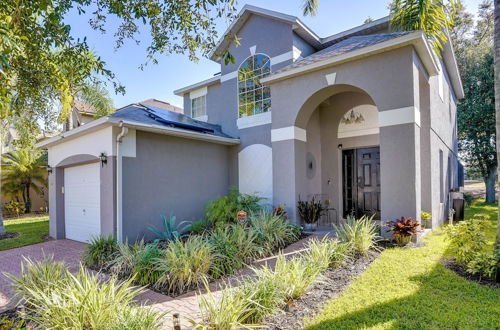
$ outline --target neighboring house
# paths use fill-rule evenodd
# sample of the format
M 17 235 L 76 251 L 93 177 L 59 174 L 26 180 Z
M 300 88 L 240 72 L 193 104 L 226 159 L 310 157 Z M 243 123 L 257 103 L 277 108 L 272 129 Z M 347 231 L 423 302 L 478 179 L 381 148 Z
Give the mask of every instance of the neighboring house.
M 330 223 L 351 213 L 372 215 L 384 221 L 406 216 L 420 219 L 420 210 L 432 212 L 432 227 L 441 224 L 447 216 L 450 190 L 458 188 L 456 120 L 456 101 L 464 96 L 451 43 L 445 43 L 441 58 L 435 55 L 422 32 L 391 32 L 387 17 L 323 38 L 319 37 L 296 17 L 246 5 L 212 53 L 211 59 L 221 65 L 221 74 L 176 91 L 184 100 L 184 115 L 168 113 L 147 104 L 134 104 L 119 110 L 115 113 L 40 144 L 49 150 L 50 181 L 51 235 L 86 241 L 92 235 L 117 233 L 118 237 L 131 240 L 152 237 L 146 226 L 158 223 L 160 214 L 174 214 L 181 220 L 202 219 L 205 203 L 227 193 L 231 185 L 246 193 L 257 192 L 271 204 L 286 206 L 290 221 L 300 223 L 296 207 L 297 200 L 317 196 L 338 213 L 331 210 Z M 228 49 L 237 61 L 226 66 L 221 56 Z M 236 48 L 230 37 L 236 34 L 242 40 Z
M 67 121 L 64 126 L 64 131 L 68 131 L 70 130 L 88 123 L 96 119 L 96 115 L 95 108 L 91 105 L 83 101 L 79 100 L 74 100 L 74 106 L 73 106 L 70 118 Z M 184 109 L 171 105 L 170 103 L 155 99 L 148 99 L 138 103 L 143 104 L 150 105 L 158 108 L 175 112 L 182 113 Z

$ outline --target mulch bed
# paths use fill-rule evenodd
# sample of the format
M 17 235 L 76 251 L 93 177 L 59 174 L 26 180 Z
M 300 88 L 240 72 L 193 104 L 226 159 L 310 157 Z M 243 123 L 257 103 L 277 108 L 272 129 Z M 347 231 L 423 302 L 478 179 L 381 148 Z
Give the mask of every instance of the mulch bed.
M 441 262 L 446 268 L 454 272 L 458 275 L 470 281 L 476 282 L 481 285 L 500 289 L 500 283 L 497 283 L 494 279 L 486 278 L 468 273 L 462 266 L 456 263 L 455 259 L 442 259 Z
M 0 235 L 0 240 L 11 239 L 11 238 L 15 238 L 21 235 L 20 234 L 19 232 L 8 232 L 2 235 Z
M 312 286 L 307 293 L 288 306 L 287 310 L 284 310 L 279 313 L 267 318 L 265 324 L 270 329 L 299 329 L 303 328 L 303 322 L 305 317 L 310 318 L 322 309 L 323 304 L 327 301 L 336 297 L 347 288 L 354 278 L 364 272 L 371 263 L 380 255 L 380 251 L 376 251 L 372 250 L 367 257 L 358 259 L 344 267 L 328 270 L 322 274 L 323 278 Z

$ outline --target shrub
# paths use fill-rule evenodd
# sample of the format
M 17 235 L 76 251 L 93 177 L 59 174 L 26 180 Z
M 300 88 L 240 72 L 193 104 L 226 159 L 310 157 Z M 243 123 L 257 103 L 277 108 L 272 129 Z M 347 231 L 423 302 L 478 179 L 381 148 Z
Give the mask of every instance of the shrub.
M 457 263 L 465 267 L 466 271 L 472 274 L 477 274 L 481 276 L 493 278 L 496 267 L 496 258 L 493 251 L 488 251 L 488 244 L 486 234 L 486 229 L 488 225 L 488 220 L 485 220 L 484 215 L 480 214 L 475 214 L 472 219 L 460 222 L 454 225 L 449 225 L 446 232 L 450 242 L 450 247 L 456 258 Z
M 244 267 L 246 263 L 251 261 L 261 254 L 262 249 L 256 244 L 257 237 L 255 231 L 251 228 L 246 229 L 240 225 L 232 225 L 224 227 L 216 228 L 211 234 L 209 240 L 215 250 L 213 267 L 210 274 L 215 278 L 219 278 L 226 275 L 234 273 L 235 271 Z
M 143 286 L 154 285 L 158 280 L 162 274 L 161 272 L 156 269 L 156 261 L 163 256 L 163 250 L 159 249 L 155 244 L 147 244 L 142 248 L 137 250 L 135 255 L 135 259 L 133 263 L 132 271 L 131 275 L 136 283 Z
M 469 192 L 464 192 L 463 195 L 464 201 L 466 206 L 471 206 L 475 198 L 473 194 Z
M 115 255 L 115 259 L 110 262 L 109 265 L 111 272 L 121 277 L 132 277 L 134 282 L 140 285 L 147 286 L 156 283 L 162 274 L 156 269 L 156 259 L 163 257 L 163 251 L 155 244 L 145 244 L 143 240 L 139 241 L 130 246 L 128 243 L 119 243 L 117 249 L 118 251 Z
M 189 232 L 195 234 L 202 234 L 208 231 L 212 227 L 211 223 L 207 220 L 201 220 L 193 222 L 192 222 L 189 228 Z
M 299 200 L 297 204 L 297 208 L 300 215 L 304 222 L 309 224 L 316 223 L 324 210 L 323 206 L 320 201 L 317 201 L 314 196 L 308 201 L 304 201 L 300 200 L 300 195 Z
M 348 259 L 352 249 L 348 243 L 341 243 L 331 238 L 326 237 L 321 240 L 315 239 L 308 240 L 307 251 L 304 255 L 310 262 L 317 263 L 320 267 L 327 268 L 336 268 L 345 264 Z
M 160 230 L 150 224 L 147 228 L 157 236 L 157 240 L 162 241 L 170 241 L 183 238 L 185 237 L 190 228 L 191 224 L 185 221 L 183 221 L 176 225 L 176 216 L 171 215 L 169 219 L 164 215 L 160 215 L 161 220 L 162 224 L 162 229 Z
M 334 225 L 334 229 L 338 238 L 343 242 L 350 244 L 354 253 L 357 255 L 367 255 L 368 251 L 375 246 L 377 233 L 377 226 L 372 222 L 373 217 L 362 216 L 359 220 L 351 216 L 348 216 L 346 222 L 338 226 Z
M 475 253 L 473 257 L 468 262 L 466 266 L 466 271 L 472 274 L 477 274 L 483 277 L 493 278 L 496 271 L 497 264 L 497 260 L 492 250 L 487 252 L 481 252 Z
M 156 270 L 162 273 L 156 284 L 158 288 L 166 289 L 170 293 L 176 294 L 200 284 L 208 274 L 213 262 L 213 248 L 205 238 L 198 236 L 191 236 L 185 241 L 177 240 L 170 242 L 162 258 L 156 260 Z
M 473 219 L 459 222 L 458 224 L 448 226 L 446 232 L 451 244 L 449 244 L 456 258 L 457 263 L 465 265 L 471 260 L 474 259 L 476 253 L 486 250 L 487 244 L 487 239 L 485 234 L 488 224 L 488 220 L 482 220 L 480 215 L 474 215 Z
M 221 197 L 210 202 L 206 206 L 205 215 L 207 220 L 211 222 L 216 227 L 225 223 L 237 223 L 237 212 L 243 210 L 249 214 L 257 212 L 261 210 L 261 206 L 259 204 L 263 199 L 255 195 L 247 194 L 242 194 L 235 188 L 231 188 L 229 195 Z
M 288 244 L 296 241 L 300 237 L 301 231 L 300 227 L 289 224 L 281 216 L 277 216 L 267 212 L 263 211 L 256 214 L 252 214 L 250 218 L 250 222 L 256 233 L 258 244 L 264 248 L 267 253 L 271 253 L 271 252 L 284 247 Z
M 84 264 L 88 267 L 95 269 L 99 269 L 106 268 L 115 255 L 118 250 L 117 246 L 117 242 L 115 238 L 111 236 L 103 237 L 104 236 L 93 237 L 90 242 L 86 246 L 82 258 Z
M 142 290 L 131 286 L 130 280 L 119 283 L 115 277 L 104 282 L 96 275 L 91 274 L 81 264 L 79 272 L 75 275 L 71 274 L 62 264 L 47 260 L 42 263 L 38 263 L 27 260 L 20 277 L 8 276 L 13 280 L 16 293 L 22 295 L 22 301 L 27 307 L 27 318 L 36 323 L 42 328 L 55 329 L 154 329 L 161 327 L 163 314 L 144 307 L 135 306 L 132 301 Z
M 138 256 L 146 247 L 146 246 L 143 240 L 136 242 L 132 245 L 129 245 L 128 242 L 122 243 L 117 243 L 117 251 L 115 255 L 114 259 L 109 262 L 109 267 L 112 273 L 120 277 L 129 277 L 132 273 L 137 262 Z
M 287 292 L 285 284 L 278 279 L 278 277 L 274 276 L 274 272 L 263 266 L 261 269 L 254 269 L 256 276 L 256 278 L 244 281 L 238 289 L 237 295 L 246 300 L 247 304 L 247 312 L 242 319 L 242 323 L 251 323 L 253 324 L 261 322 L 266 316 L 278 312 L 284 303 Z
M 421 219 L 424 220 L 430 220 L 432 217 L 431 213 L 423 211 L 421 211 Z
M 249 319 L 250 311 L 248 303 L 249 298 L 244 290 L 235 289 L 226 284 L 222 288 L 220 295 L 215 296 L 210 290 L 208 283 L 204 280 L 206 294 L 198 296 L 200 309 L 203 321 L 200 323 L 193 321 L 190 322 L 197 328 L 206 329 L 229 330 L 234 329 L 244 329 L 251 328 L 252 324 L 246 324 L 244 320 Z

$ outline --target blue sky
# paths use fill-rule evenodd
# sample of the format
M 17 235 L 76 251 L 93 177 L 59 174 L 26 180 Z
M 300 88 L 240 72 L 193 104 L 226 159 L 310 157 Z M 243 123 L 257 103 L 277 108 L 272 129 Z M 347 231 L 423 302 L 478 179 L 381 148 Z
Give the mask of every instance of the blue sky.
M 191 62 L 186 55 L 172 55 L 159 57 L 159 64 L 149 64 L 142 70 L 138 67 L 146 61 L 146 48 L 149 37 L 147 31 L 143 31 L 137 38 L 145 42 L 139 45 L 130 40 L 118 50 L 114 50 L 113 23 L 117 23 L 111 17 L 109 21 L 111 27 L 105 35 L 91 29 L 88 23 L 88 16 L 73 13 L 67 17 L 67 21 L 72 27 L 72 34 L 77 37 L 87 37 L 87 41 L 94 51 L 106 62 L 109 69 L 115 73 L 118 79 L 126 88 L 126 95 L 117 95 L 110 89 L 115 106 L 119 107 L 150 98 L 154 98 L 166 101 L 182 107 L 182 99 L 173 94 L 174 90 L 208 78 L 220 71 L 219 65 L 207 59 L 202 59 L 197 63 Z M 320 0 L 319 11 L 315 17 L 302 17 L 301 0 L 251 0 L 253 1 L 239 1 L 237 8 L 241 8 L 245 3 L 297 16 L 321 37 L 330 35 L 361 24 L 368 17 L 376 19 L 388 15 L 387 5 L 390 0 Z M 468 11 L 475 13 L 481 0 L 465 0 L 464 3 Z M 220 36 L 224 32 L 227 26 L 222 23 L 218 28 Z

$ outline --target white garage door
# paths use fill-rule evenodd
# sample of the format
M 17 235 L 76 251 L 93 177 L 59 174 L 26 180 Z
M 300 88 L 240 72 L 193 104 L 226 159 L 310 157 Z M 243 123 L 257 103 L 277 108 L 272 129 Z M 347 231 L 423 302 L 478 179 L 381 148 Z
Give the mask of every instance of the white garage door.
M 90 164 L 66 168 L 64 172 L 65 226 L 66 238 L 87 243 L 91 238 L 100 234 L 100 170 L 99 163 L 94 163 Z

